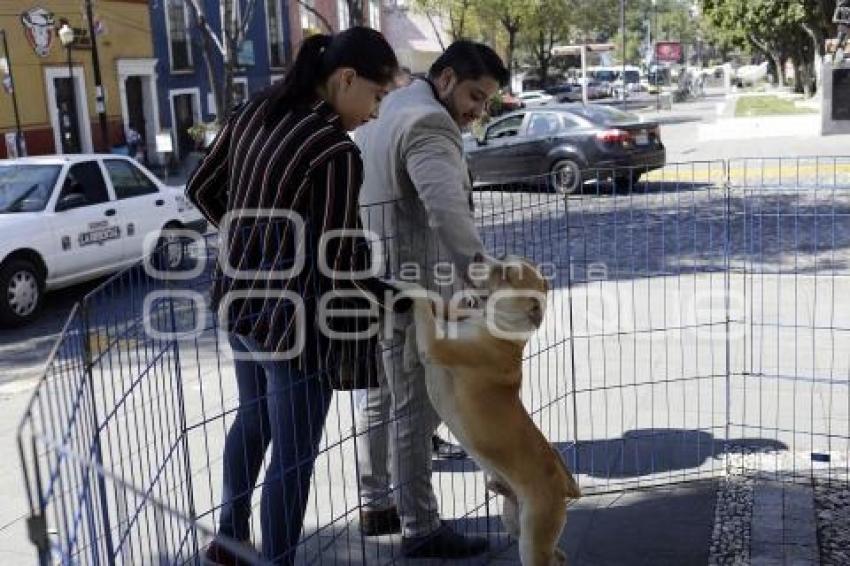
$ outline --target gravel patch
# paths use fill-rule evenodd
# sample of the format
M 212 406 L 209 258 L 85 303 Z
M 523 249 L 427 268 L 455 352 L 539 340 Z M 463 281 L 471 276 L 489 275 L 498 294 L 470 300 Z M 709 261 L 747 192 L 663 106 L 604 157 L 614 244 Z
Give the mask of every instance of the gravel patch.
M 749 564 L 754 480 L 750 477 L 733 475 L 719 481 L 714 525 L 708 562 L 709 566 L 741 566 Z
M 817 523 L 821 562 L 822 566 L 845 566 L 850 563 L 850 482 L 824 479 L 816 479 L 814 488 Z

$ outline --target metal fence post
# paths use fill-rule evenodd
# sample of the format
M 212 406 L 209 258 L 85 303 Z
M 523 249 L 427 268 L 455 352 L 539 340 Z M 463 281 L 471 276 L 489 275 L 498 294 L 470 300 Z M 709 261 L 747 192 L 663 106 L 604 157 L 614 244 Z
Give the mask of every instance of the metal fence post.
M 173 296 L 169 301 L 169 312 L 171 327 L 172 345 L 174 356 L 174 367 L 177 397 L 179 406 L 180 432 L 183 448 L 183 465 L 185 469 L 188 501 L 189 506 L 188 515 L 192 522 L 191 530 L 192 534 L 193 553 L 197 556 L 199 552 L 196 524 L 197 517 L 194 500 L 194 486 L 192 480 L 192 472 L 188 439 L 187 421 L 185 407 L 185 399 L 183 390 L 179 343 L 177 336 L 177 324 Z M 172 281 L 166 277 L 166 288 L 172 288 Z M 185 242 L 183 244 L 185 253 Z
M 94 458 L 98 468 L 104 468 L 100 438 L 101 427 L 97 415 L 97 400 L 95 395 L 93 370 L 94 362 L 94 357 L 92 353 L 90 328 L 89 307 L 87 299 L 82 299 L 80 308 L 82 337 L 83 341 L 84 370 L 85 378 L 88 382 L 88 388 L 92 405 L 91 414 L 93 425 L 94 436 L 93 440 Z M 107 552 L 107 564 L 115 564 L 115 557 L 114 546 L 109 518 L 109 511 L 105 480 L 102 474 L 97 474 L 97 486 L 101 507 L 101 513 L 104 524 L 104 541 Z
M 563 196 L 566 229 L 567 267 L 567 306 L 569 313 L 569 347 L 571 374 L 573 417 L 573 436 L 574 448 L 573 469 L 578 471 L 580 452 L 578 442 L 578 429 L 576 372 L 574 319 L 572 289 L 573 285 L 572 274 L 572 258 L 571 235 L 569 200 L 569 196 Z
M 726 391 L 725 408 L 725 426 L 724 451 L 726 462 L 726 475 L 730 472 L 729 444 L 731 424 L 731 299 L 731 175 L 729 160 L 723 160 L 725 173 L 724 186 L 725 216 L 724 252 L 725 316 L 725 387 Z

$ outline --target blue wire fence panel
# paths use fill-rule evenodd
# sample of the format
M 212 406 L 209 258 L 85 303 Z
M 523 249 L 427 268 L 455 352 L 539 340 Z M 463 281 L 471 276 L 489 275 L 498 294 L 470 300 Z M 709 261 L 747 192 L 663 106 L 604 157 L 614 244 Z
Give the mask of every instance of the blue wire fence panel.
M 519 255 L 535 261 L 550 281 L 546 318 L 524 351 L 522 398 L 533 419 L 575 473 L 586 495 L 717 477 L 742 468 L 794 479 L 820 473 L 848 480 L 850 337 L 847 240 L 850 199 L 850 159 L 743 160 L 672 164 L 660 170 L 585 171 L 586 184 L 567 195 L 554 175 L 480 187 L 470 201 L 484 245 L 493 256 Z M 223 502 L 234 494 L 253 512 L 245 534 L 216 539 L 251 563 L 261 563 L 262 493 L 271 476 L 270 453 L 259 452 L 257 488 L 225 495 L 225 441 L 235 419 L 258 419 L 262 432 L 266 393 L 240 409 L 236 372 L 240 359 L 210 303 L 209 290 L 218 279 L 219 238 L 210 235 L 180 243 L 177 256 L 162 251 L 107 280 L 82 300 L 69 319 L 21 424 L 19 442 L 31 512 L 30 533 L 43 563 L 197 563 L 222 522 Z M 405 361 L 405 329 L 411 318 L 402 312 L 379 330 L 377 352 L 371 352 L 383 389 L 335 392 L 331 398 L 307 497 L 305 519 L 294 557 L 297 563 L 391 564 L 402 560 L 400 535 L 365 537 L 360 534 L 363 512 L 422 497 L 419 513 L 405 519 L 407 528 L 441 518 L 462 534 L 488 537 L 491 551 L 473 562 L 489 562 L 512 543 L 499 522 L 501 502 L 485 490 L 485 480 L 473 460 L 433 457 L 429 449 L 395 454 L 398 446 L 427 437 L 438 421 L 428 415 L 423 384 Z M 411 259 L 421 268 L 412 278 L 447 298 L 464 288 L 445 250 L 417 211 L 419 202 L 362 202 L 361 221 L 371 236 L 372 268 L 385 278 L 410 278 Z M 299 296 L 316 299 L 315 289 L 301 286 Z M 302 462 L 279 473 L 300 474 Z M 243 462 L 253 461 L 246 444 Z
M 757 439 L 781 449 L 767 452 L 742 449 L 734 464 L 782 478 L 809 480 L 814 473 L 824 479 L 848 480 L 850 444 L 850 304 L 850 158 L 846 157 L 737 159 L 729 162 L 730 190 L 739 238 L 735 241 L 730 260 L 735 280 L 731 290 L 732 300 L 745 312 L 744 323 L 735 329 L 735 339 L 744 342 L 744 356 L 732 373 L 730 403 L 730 430 L 738 437 Z

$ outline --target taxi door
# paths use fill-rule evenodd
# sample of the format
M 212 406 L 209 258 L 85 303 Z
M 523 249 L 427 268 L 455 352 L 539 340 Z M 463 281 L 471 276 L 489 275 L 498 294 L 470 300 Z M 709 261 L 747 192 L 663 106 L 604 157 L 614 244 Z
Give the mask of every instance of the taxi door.
M 106 177 L 115 194 L 118 213 L 122 219 L 122 227 L 126 236 L 123 241 L 125 261 L 131 263 L 141 258 L 146 250 L 144 248 L 145 241 L 149 234 L 152 239 L 158 237 L 162 228 L 170 218 L 172 210 L 167 201 L 166 196 L 152 180 L 131 161 L 117 157 L 103 159 Z
M 96 159 L 70 165 L 61 181 L 59 192 L 47 216 L 58 248 L 51 266 L 52 279 L 81 279 L 114 271 L 121 263 L 123 249 L 121 220 L 114 202 L 109 192 L 100 167 Z

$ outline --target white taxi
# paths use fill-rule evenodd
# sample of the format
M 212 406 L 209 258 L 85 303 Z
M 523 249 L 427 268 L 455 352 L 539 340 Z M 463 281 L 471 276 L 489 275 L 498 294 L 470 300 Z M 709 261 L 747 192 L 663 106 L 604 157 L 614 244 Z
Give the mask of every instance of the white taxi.
M 27 323 L 37 315 L 45 292 L 65 287 L 106 275 L 133 264 L 144 255 L 147 234 L 156 234 L 159 244 L 173 244 L 177 236 L 168 234 L 170 229 L 193 230 L 202 234 L 206 229 L 206 222 L 194 206 L 185 198 L 183 188 L 167 186 L 134 160 L 118 155 L 83 154 L 79 155 L 35 157 L 0 161 L 0 325 L 8 326 Z M 181 245 L 168 245 L 167 264 L 181 263 L 185 247 Z

